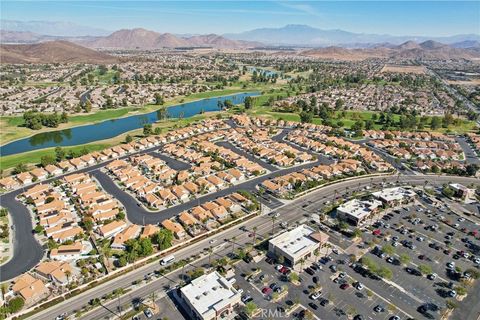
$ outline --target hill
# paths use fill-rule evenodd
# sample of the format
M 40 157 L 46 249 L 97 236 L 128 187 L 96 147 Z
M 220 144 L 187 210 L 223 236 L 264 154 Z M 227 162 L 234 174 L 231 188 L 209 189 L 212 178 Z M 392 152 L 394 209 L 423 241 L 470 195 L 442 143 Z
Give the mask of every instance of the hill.
M 465 59 L 471 60 L 480 58 L 480 50 L 473 48 L 464 49 L 462 48 L 455 48 L 451 46 L 430 40 L 421 43 L 417 43 L 413 41 L 409 41 L 396 46 L 389 46 L 375 47 L 364 49 L 348 49 L 337 47 L 331 47 L 305 50 L 299 54 L 327 59 L 342 60 L 363 60 L 369 58 L 397 58 L 418 60 L 430 59 L 434 60 Z
M 109 55 L 66 41 L 49 41 L 35 44 L 17 44 L 13 45 L 5 44 L 0 45 L 0 61 L 3 63 L 12 63 L 16 64 L 31 63 L 109 63 L 114 62 L 118 59 Z
M 90 48 L 106 48 L 129 49 L 156 49 L 165 48 L 188 47 L 202 47 L 225 48 L 239 48 L 252 47 L 258 45 L 257 43 L 251 43 L 243 41 L 239 41 L 231 40 L 215 34 L 203 35 L 199 35 L 188 37 L 181 37 L 168 33 L 160 33 L 140 28 L 134 29 L 122 29 L 104 37 L 97 37 L 96 39 L 78 42 Z

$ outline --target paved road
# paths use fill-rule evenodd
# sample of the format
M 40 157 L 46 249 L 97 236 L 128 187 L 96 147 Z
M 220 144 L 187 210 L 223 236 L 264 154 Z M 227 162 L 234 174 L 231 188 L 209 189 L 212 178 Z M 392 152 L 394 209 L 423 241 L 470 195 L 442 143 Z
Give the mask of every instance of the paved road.
M 353 182 L 345 181 L 316 190 L 276 210 L 280 214 L 280 218 L 276 221 L 277 226 L 282 221 L 286 221 L 290 224 L 294 223 L 303 217 L 304 210 L 302 206 L 310 200 L 316 201 L 320 199 L 324 201 L 333 199 L 336 195 L 340 197 L 347 192 L 352 192 L 356 189 L 360 189 L 373 183 L 390 182 L 397 182 L 398 176 L 389 176 L 387 177 L 366 177 L 357 179 Z M 78 310 L 91 299 L 102 296 L 118 288 L 130 286 L 132 281 L 142 279 L 147 274 L 159 268 L 158 261 L 126 274 L 118 279 L 107 282 L 66 301 L 58 304 L 35 316 L 31 319 L 54 319 L 55 316 L 64 312 L 70 313 L 74 310 Z M 209 246 L 208 241 L 213 238 L 218 240 L 213 246 L 219 245 L 226 239 L 236 238 L 235 245 L 241 245 L 251 240 L 248 236 L 248 232 L 243 232 L 234 227 L 210 238 L 190 246 L 175 253 L 176 259 L 188 257 L 194 253 L 200 252 Z M 416 176 L 399 176 L 400 183 L 408 183 L 412 185 L 424 185 L 426 180 L 431 184 L 441 185 L 450 181 L 468 185 L 472 183 L 480 185 L 480 180 L 473 178 L 446 176 L 428 176 L 418 175 Z M 258 234 L 265 234 L 272 229 L 272 220 L 266 216 L 257 216 L 243 223 L 249 231 L 256 225 Z M 165 283 L 171 283 L 171 277 L 166 279 L 162 278 L 150 283 L 151 289 L 146 288 L 131 292 L 128 299 L 138 294 L 145 296 L 152 290 L 162 290 Z M 106 309 L 100 309 L 104 310 L 90 319 L 99 319 L 109 313 Z M 221 255 L 227 252 L 229 245 L 217 253 Z M 119 302 L 112 302 L 112 307 Z M 480 302 L 477 300 L 477 307 Z
M 0 281 L 11 279 L 26 271 L 31 269 L 36 266 L 39 261 L 43 258 L 44 250 L 36 240 L 32 233 L 32 218 L 27 208 L 21 203 L 15 199 L 16 193 L 10 193 L 0 199 L 0 205 L 8 210 L 11 214 L 12 222 L 15 230 L 11 230 L 14 234 L 13 240 L 14 244 L 13 251 L 13 256 L 10 261 L 0 267 Z
M 0 282 L 4 282 L 24 273 L 39 263 L 44 255 L 45 249 L 40 246 L 32 232 L 32 222 L 31 217 L 27 209 L 19 202 L 15 200 L 15 197 L 22 193 L 27 189 L 39 184 L 46 184 L 70 174 L 75 173 L 91 172 L 103 167 L 114 160 L 112 159 L 74 172 L 70 172 L 53 178 L 47 179 L 13 191 L 0 195 L 0 206 L 7 208 L 11 217 L 16 232 L 14 232 L 14 250 L 12 259 L 4 265 L 0 266 Z M 159 148 L 156 146 L 133 154 L 149 153 Z M 125 159 L 133 155 L 131 154 L 120 157 L 119 159 Z
M 456 137 L 456 142 L 460 145 L 463 150 L 465 155 L 465 159 L 467 164 L 480 164 L 480 160 L 473 149 L 471 147 L 467 142 L 465 138 L 466 137 Z
M 276 171 L 224 189 L 178 205 L 156 212 L 147 211 L 143 207 L 139 206 L 137 200 L 129 194 L 118 187 L 109 176 L 99 170 L 94 170 L 91 173 L 100 183 L 105 190 L 119 200 L 126 209 L 128 220 L 133 223 L 140 225 L 151 224 L 157 224 L 178 214 L 202 203 L 214 200 L 219 197 L 223 197 L 240 190 L 245 190 L 254 191 L 256 186 L 260 183 L 268 179 L 318 165 L 319 161 Z
M 316 156 L 321 162 L 321 164 L 326 165 L 332 164 L 336 161 L 333 159 L 328 157 L 323 154 L 315 152 L 299 146 L 294 143 L 284 139 L 287 135 L 293 129 L 283 129 L 282 132 L 272 137 L 272 140 L 282 143 L 284 143 L 301 152 L 305 152 Z
M 178 171 L 185 170 L 189 170 L 191 167 L 191 165 L 182 161 L 173 158 L 160 153 L 158 151 L 156 152 L 150 152 L 149 154 L 154 157 L 158 158 L 166 162 L 167 165 L 174 170 Z M 162 148 L 158 149 L 161 150 L 161 149 Z
M 251 161 L 256 163 L 263 167 L 272 172 L 277 170 L 278 172 L 279 168 L 265 161 L 261 160 L 257 158 L 251 154 L 235 146 L 231 143 L 227 141 L 222 141 L 215 143 L 218 145 L 231 150 L 236 153 L 246 158 Z

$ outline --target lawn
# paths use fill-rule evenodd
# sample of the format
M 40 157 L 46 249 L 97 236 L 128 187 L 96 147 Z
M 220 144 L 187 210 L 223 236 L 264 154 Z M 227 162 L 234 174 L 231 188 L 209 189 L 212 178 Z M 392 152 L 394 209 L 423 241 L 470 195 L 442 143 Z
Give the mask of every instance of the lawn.
M 40 163 L 41 157 L 48 155 L 55 155 L 54 148 L 49 148 L 7 156 L 0 157 L 0 171 L 9 170 L 15 167 L 17 164 L 22 163 L 32 166 L 36 164 Z M 136 129 L 113 138 L 99 141 L 93 143 L 82 145 L 61 148 L 67 153 L 71 150 L 77 152 L 85 148 L 90 152 L 102 150 L 109 147 L 123 143 L 127 135 L 131 135 L 134 139 L 143 137 L 143 129 Z M 181 119 L 169 119 L 153 124 L 153 129 L 159 127 L 162 133 L 176 128 L 183 127 L 193 122 L 199 121 L 206 118 L 215 116 L 220 112 L 211 112 L 203 114 L 197 115 L 193 117 Z
M 169 100 L 162 106 L 152 104 L 141 107 L 135 107 L 131 106 L 115 109 L 101 110 L 88 114 L 73 115 L 69 117 L 69 122 L 56 128 L 43 128 L 39 130 L 32 130 L 21 126 L 23 123 L 23 119 L 21 116 L 13 117 L 0 117 L 1 130 L 0 135 L 0 144 L 2 145 L 15 140 L 34 135 L 38 133 L 65 129 L 77 126 L 95 123 L 107 120 L 120 118 L 131 115 L 152 112 L 158 109 L 181 103 L 221 96 L 244 92 L 258 90 L 254 88 L 231 87 L 227 89 L 196 93 L 188 96 L 182 96 Z
M 31 164 L 38 164 L 43 156 L 48 155 L 55 156 L 54 148 L 47 148 L 49 149 L 44 149 L 13 155 L 8 156 L 0 157 L 0 170 L 6 170 L 15 167 L 18 163 Z M 110 146 L 110 144 L 98 143 L 100 144 L 91 144 L 78 146 L 66 147 L 61 148 L 67 152 L 71 151 L 77 152 L 85 148 L 90 152 L 102 150 Z
M 341 121 L 343 123 L 342 127 L 350 129 L 357 120 L 371 120 L 374 114 L 380 115 L 380 112 L 370 111 L 346 111 L 344 115 L 341 111 L 336 111 L 332 119 L 333 124 Z M 263 116 L 270 117 L 274 119 L 281 119 L 287 121 L 292 121 L 299 122 L 300 118 L 297 113 L 279 112 L 272 111 L 270 107 L 260 105 L 260 103 L 255 105 L 253 109 L 248 111 L 248 114 L 255 116 Z M 456 125 L 451 125 L 447 128 L 440 128 L 434 131 L 445 133 L 451 133 L 462 134 L 473 131 L 476 127 L 476 123 L 472 121 L 462 120 L 460 124 Z M 313 117 L 313 124 L 321 124 L 322 122 L 319 117 Z M 380 130 L 383 125 L 376 123 L 374 125 L 374 129 Z M 399 121 L 401 115 L 395 114 L 393 116 L 394 121 Z M 269 99 L 263 97 L 257 98 L 259 101 L 266 101 Z M 423 130 L 432 130 L 427 127 Z

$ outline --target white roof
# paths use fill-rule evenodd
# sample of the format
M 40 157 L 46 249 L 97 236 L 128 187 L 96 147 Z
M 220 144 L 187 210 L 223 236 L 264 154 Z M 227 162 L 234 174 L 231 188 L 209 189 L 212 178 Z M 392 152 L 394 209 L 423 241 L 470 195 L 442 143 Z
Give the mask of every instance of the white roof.
M 369 216 L 371 212 L 383 204 L 377 200 L 367 201 L 361 201 L 357 199 L 353 199 L 339 206 L 337 210 L 347 214 L 361 220 Z
M 410 197 L 414 196 L 414 192 L 410 190 L 407 190 L 401 187 L 393 187 L 395 188 L 390 188 L 384 189 L 380 191 L 372 193 L 375 198 L 381 199 L 388 202 L 391 201 L 396 201 L 404 199 L 406 197 Z
M 310 252 L 313 248 L 317 246 L 318 242 L 311 238 L 310 235 L 315 232 L 315 230 L 306 225 L 301 225 L 296 228 L 285 232 L 278 236 L 270 240 L 270 243 L 292 257 L 303 255 L 303 253 Z
M 228 304 L 234 296 L 239 294 L 229 281 L 215 271 L 216 272 L 209 273 L 191 281 L 191 283 L 182 288 L 181 287 L 182 296 L 189 301 L 191 305 L 195 308 L 198 313 L 204 316 L 209 313 L 215 314 L 215 310 L 220 310 Z

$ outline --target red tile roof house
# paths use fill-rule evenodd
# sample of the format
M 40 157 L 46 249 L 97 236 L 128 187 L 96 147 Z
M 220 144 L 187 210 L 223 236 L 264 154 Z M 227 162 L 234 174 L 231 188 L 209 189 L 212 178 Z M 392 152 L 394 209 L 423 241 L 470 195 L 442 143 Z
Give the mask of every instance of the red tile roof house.
M 63 172 L 69 172 L 74 170 L 76 168 L 67 160 L 65 160 L 58 163 L 57 166 L 61 168 Z
M 154 194 L 148 194 L 144 197 L 145 201 L 149 207 L 158 208 L 162 207 L 164 205 L 164 201 Z
M 186 235 L 184 228 L 178 223 L 167 219 L 162 222 L 162 226 L 168 230 L 172 231 L 172 232 L 177 239 L 183 239 Z
M 111 248 L 114 249 L 125 250 L 125 242 L 131 239 L 133 239 L 137 238 L 140 234 L 141 230 L 140 226 L 133 224 L 116 234 L 111 244 Z
M 30 172 L 31 175 L 38 180 L 42 180 L 47 178 L 48 174 L 48 172 L 43 169 L 39 168 L 37 168 L 31 171 Z
M 0 179 L 0 187 L 5 189 L 10 190 L 17 188 L 21 185 L 20 184 L 17 180 L 12 177 L 6 177 L 2 179 Z
M 114 236 L 118 233 L 125 229 L 127 225 L 125 221 L 114 221 L 106 225 L 100 226 L 102 227 L 97 228 L 97 233 L 105 238 L 110 238 Z
M 60 175 L 63 173 L 63 170 L 60 168 L 54 165 L 47 165 L 45 168 L 49 175 L 53 176 Z
M 16 178 L 22 185 L 26 185 L 32 183 L 34 177 L 27 172 L 24 172 L 17 175 L 16 174 Z
M 80 159 L 81 158 L 73 158 L 75 159 L 71 159 L 70 162 L 77 170 L 87 167 L 88 164 Z

